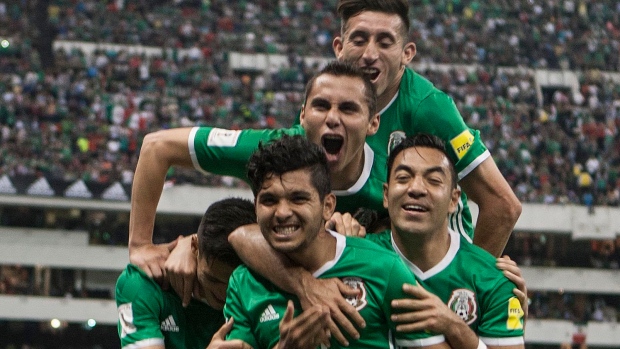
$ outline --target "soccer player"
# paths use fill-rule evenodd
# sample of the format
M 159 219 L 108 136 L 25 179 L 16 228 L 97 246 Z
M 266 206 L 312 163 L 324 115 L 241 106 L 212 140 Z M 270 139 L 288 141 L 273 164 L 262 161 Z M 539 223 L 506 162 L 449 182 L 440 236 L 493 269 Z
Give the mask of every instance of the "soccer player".
M 248 175 L 255 198 L 255 206 L 260 231 L 270 246 L 320 278 L 338 277 L 361 291 L 357 296 L 349 300 L 366 320 L 367 327 L 360 330 L 360 337 L 350 344 L 356 348 L 391 348 L 395 325 L 391 319 L 391 300 L 404 298 L 403 283 L 416 283 L 413 275 L 396 255 L 366 240 L 344 236 L 326 229 L 325 224 L 332 214 L 336 205 L 336 198 L 330 189 L 327 159 L 322 148 L 301 136 L 283 138 L 261 148 L 253 154 L 248 164 Z M 296 312 L 300 308 L 296 297 L 280 290 L 276 286 L 246 267 L 241 265 L 231 276 L 224 311 L 225 316 L 234 318 L 235 322 L 227 338 L 241 340 L 255 348 L 278 348 L 278 335 L 281 331 L 277 320 L 290 315 L 293 301 Z M 423 331 L 395 334 L 396 345 L 403 347 L 448 348 L 442 336 Z M 324 336 L 309 336 L 306 343 L 297 343 L 300 348 L 311 348 L 323 343 Z M 309 326 L 308 333 L 325 333 L 325 324 L 315 320 L 315 326 Z M 339 347 L 339 343 L 333 342 L 331 347 Z
M 352 211 L 359 207 L 382 208 L 382 184 L 384 180 L 385 164 L 373 162 L 372 150 L 365 144 L 366 136 L 374 134 L 380 124 L 375 107 L 376 101 L 373 87 L 363 73 L 349 64 L 335 61 L 329 64 L 309 82 L 306 91 L 306 100 L 301 116 L 301 126 L 276 130 L 226 130 L 208 127 L 182 128 L 159 131 L 147 135 L 142 146 L 132 188 L 129 240 L 130 261 L 140 267 L 149 275 L 159 279 L 163 274 L 163 264 L 169 253 L 167 245 L 152 245 L 152 234 L 156 209 L 162 190 L 167 170 L 173 165 L 191 167 L 211 173 L 229 175 L 244 179 L 247 160 L 260 142 L 279 138 L 283 135 L 305 135 L 312 141 L 323 146 L 328 159 L 333 188 L 340 198 L 338 211 Z
M 405 136 L 420 133 L 432 134 L 441 138 L 447 146 L 449 156 L 454 161 L 460 186 L 465 194 L 450 219 L 450 226 L 468 239 L 499 257 L 521 212 L 521 205 L 503 176 L 480 138 L 478 131 L 468 128 L 452 100 L 448 95 L 434 87 L 431 82 L 407 67 L 416 54 L 416 44 L 408 41 L 409 23 L 409 5 L 407 0 L 339 0 L 337 10 L 341 18 L 341 35 L 334 39 L 333 48 L 337 59 L 354 62 L 368 75 L 377 91 L 377 109 L 381 115 L 381 124 L 375 135 L 368 137 L 367 142 L 374 152 L 375 162 L 385 164 L 391 147 Z M 479 213 L 474 233 L 471 216 L 466 200 L 467 196 L 479 205 Z
M 375 241 L 386 248 L 396 251 L 416 277 L 420 286 L 406 285 L 406 289 L 414 298 L 394 301 L 393 307 L 409 312 L 394 315 L 392 320 L 402 323 L 397 329 L 401 331 L 429 330 L 444 334 L 452 348 L 464 348 L 523 349 L 523 311 L 519 300 L 513 294 L 514 285 L 496 266 L 496 259 L 486 251 L 470 243 L 462 236 L 449 228 L 448 215 L 457 209 L 460 191 L 456 184 L 457 177 L 454 166 L 445 150 L 443 140 L 431 135 L 419 134 L 405 139 L 391 151 L 388 162 L 389 179 L 384 186 L 384 206 L 388 209 L 391 222 L 391 229 L 377 234 L 368 234 L 366 238 Z
M 191 235 L 191 246 L 197 262 L 197 281 L 192 300 L 186 308 L 182 306 L 180 297 L 173 291 L 165 291 L 139 268 L 130 264 L 121 274 L 116 283 L 116 299 L 119 317 L 118 330 L 122 348 L 146 348 L 153 349 L 174 348 L 203 349 L 209 345 L 209 349 L 222 348 L 235 349 L 249 349 L 248 345 L 238 341 L 226 342 L 222 339 L 233 323 L 224 326 L 223 308 L 230 274 L 241 262 L 227 240 L 229 233 L 242 225 L 256 223 L 256 218 L 253 204 L 247 200 L 233 198 L 219 201 L 211 205 L 204 214 L 196 235 Z

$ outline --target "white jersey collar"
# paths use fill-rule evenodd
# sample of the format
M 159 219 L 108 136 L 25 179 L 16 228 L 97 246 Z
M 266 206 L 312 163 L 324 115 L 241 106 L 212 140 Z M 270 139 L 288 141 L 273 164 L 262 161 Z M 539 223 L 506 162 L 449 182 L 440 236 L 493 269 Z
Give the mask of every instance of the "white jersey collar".
M 313 273 L 313 277 L 317 278 L 324 273 L 333 267 L 339 260 L 342 256 L 344 250 L 346 246 L 346 237 L 336 232 L 331 230 L 326 231 L 336 238 L 336 252 L 334 258 L 326 263 Z
M 437 274 L 445 269 L 454 259 L 460 247 L 460 235 L 449 228 L 450 243 L 450 247 L 446 254 L 439 263 L 431 268 L 425 272 L 423 272 L 414 264 L 405 257 L 396 244 L 393 237 L 393 233 L 391 233 L 391 242 L 393 247 L 396 252 L 410 269 L 419 280 L 425 280 Z
M 374 161 L 374 152 L 370 146 L 366 143 L 364 143 L 364 163 L 362 171 L 357 181 L 349 188 L 345 190 L 331 190 L 337 196 L 346 196 L 355 194 L 360 191 L 367 181 L 371 173 L 371 171 Z
M 381 115 L 392 105 L 399 95 L 399 91 L 397 91 L 397 92 L 393 98 L 390 101 L 379 113 Z

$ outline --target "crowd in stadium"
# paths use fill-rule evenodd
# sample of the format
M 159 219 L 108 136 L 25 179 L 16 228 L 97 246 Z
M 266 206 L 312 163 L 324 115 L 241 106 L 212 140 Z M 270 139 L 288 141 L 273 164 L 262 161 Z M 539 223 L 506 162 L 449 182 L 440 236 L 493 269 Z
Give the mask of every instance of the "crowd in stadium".
M 229 128 L 272 128 L 290 125 L 302 103 L 304 84 L 318 67 L 304 65 L 302 56 L 333 57 L 331 42 L 340 29 L 334 10 L 336 0 L 228 2 L 212 1 L 52 1 L 49 13 L 57 39 L 173 48 L 173 54 L 154 59 L 121 51 L 101 50 L 90 56 L 79 50 L 55 52 L 55 68 L 44 70 L 33 42 L 33 28 L 26 3 L 0 3 L 0 35 L 10 39 L 10 47 L 0 49 L 0 176 L 34 175 L 70 181 L 81 178 L 86 181 L 131 183 L 143 135 L 157 129 L 208 124 Z M 496 163 L 522 202 L 620 206 L 620 81 L 612 81 L 599 71 L 617 71 L 620 66 L 620 4 L 610 1 L 468 1 L 448 0 L 431 2 L 415 0 L 413 10 L 412 40 L 418 45 L 417 63 L 479 64 L 473 72 L 461 66 L 448 70 L 433 68 L 418 71 L 453 97 L 468 126 L 479 130 Z M 613 297 L 590 295 L 533 292 L 529 315 L 534 318 L 616 322 L 620 306 Z M 44 289 L 35 288 L 35 269 L 16 266 L 0 266 L 0 294 L 41 294 L 76 297 L 89 296 L 87 290 L 76 290 L 73 271 L 55 272 L 51 285 Z M 235 74 L 228 66 L 226 52 L 286 54 L 290 66 L 260 74 Z M 582 72 L 579 92 L 554 90 L 539 101 L 531 68 L 566 69 Z M 586 266 L 618 269 L 620 262 L 620 241 L 591 242 Z M 170 171 L 171 182 L 219 186 L 245 186 L 241 181 L 184 170 Z M 125 234 L 106 234 L 96 223 L 107 220 L 88 216 L 85 225 L 94 243 L 116 244 L 127 243 Z M 512 248 L 519 263 L 548 266 L 558 256 L 545 254 L 544 243 L 540 250 Z M 189 49 L 189 56 L 179 57 L 174 49 Z M 41 219 L 38 226 L 49 226 Z
M 153 59 L 120 51 L 96 51 L 91 57 L 78 50 L 55 52 L 55 69 L 40 70 L 40 60 L 30 41 L 22 13 L 27 10 L 15 4 L 0 6 L 0 21 L 22 31 L 13 39 L 11 50 L 3 51 L 0 60 L 2 104 L 0 108 L 1 146 L 0 174 L 18 175 L 29 174 L 72 180 L 130 183 L 142 138 L 147 132 L 163 128 L 205 124 L 231 128 L 288 126 L 301 104 L 303 84 L 317 68 L 305 66 L 300 57 L 313 54 L 330 55 L 331 35 L 338 32 L 332 1 L 296 2 L 293 6 L 275 5 L 269 2 L 222 4 L 218 2 L 200 5 L 185 1 L 178 5 L 125 1 L 123 9 L 93 1 L 58 2 L 49 13 L 58 29 L 57 38 L 94 41 L 197 48 L 184 58 L 173 55 Z M 619 35 L 609 21 L 619 15 L 620 7 L 613 8 L 610 1 L 594 4 L 563 2 L 563 7 L 549 7 L 549 3 L 491 1 L 486 3 L 472 2 L 465 7 L 458 2 L 446 7 L 419 4 L 412 38 L 418 43 L 418 62 L 481 63 L 475 72 L 464 69 L 420 71 L 453 98 L 469 126 L 480 130 L 499 167 L 522 202 L 579 203 L 590 205 L 618 205 L 620 201 L 620 141 L 617 130 L 620 125 L 620 84 L 607 79 L 596 70 L 584 72 L 579 93 L 557 90 L 538 104 L 533 74 L 522 67 L 561 67 L 594 68 L 595 57 L 579 62 L 589 50 L 578 47 L 584 41 L 596 54 L 610 52 L 601 69 L 614 69 Z M 288 53 L 290 66 L 256 75 L 234 74 L 228 67 L 224 50 Z M 242 185 L 238 182 L 188 171 L 170 173 L 172 181 L 214 185 Z M 257 45 L 236 44 L 255 34 Z M 547 45 L 552 47 L 547 58 L 538 56 Z M 258 30 L 258 23 L 279 23 L 272 28 L 265 26 Z M 467 57 L 465 48 L 472 48 L 477 58 Z M 499 65 L 520 66 L 511 70 L 498 70 Z M 310 34 L 304 29 L 324 23 Z M 518 15 L 498 18 L 498 13 L 513 13 Z M 483 25 L 488 35 L 477 35 Z M 506 36 L 505 40 L 485 40 Z M 502 48 L 492 46 L 501 41 Z

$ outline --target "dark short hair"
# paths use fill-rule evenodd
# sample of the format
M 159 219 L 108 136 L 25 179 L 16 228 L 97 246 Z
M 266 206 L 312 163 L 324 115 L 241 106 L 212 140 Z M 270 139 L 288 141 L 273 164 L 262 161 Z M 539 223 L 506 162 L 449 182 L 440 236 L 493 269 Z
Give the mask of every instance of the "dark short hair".
M 306 85 L 305 92 L 305 99 L 306 103 L 310 94 L 312 93 L 316 79 L 320 76 L 327 74 L 338 77 L 342 76 L 355 78 L 359 78 L 364 83 L 365 89 L 365 97 L 369 112 L 369 118 L 373 116 L 376 112 L 377 104 L 377 100 L 376 89 L 368 77 L 357 67 L 350 62 L 333 60 L 329 62 L 325 67 L 311 78 Z
M 407 0 L 339 0 L 337 7 L 337 11 L 342 20 L 341 29 L 343 35 L 346 30 L 348 20 L 362 12 L 367 11 L 371 11 L 382 12 L 388 14 L 395 14 L 400 17 L 404 27 L 404 37 L 406 38 L 410 28 L 410 21 L 408 16 L 409 10 L 409 4 Z
M 387 180 L 389 183 L 389 180 L 394 161 L 397 155 L 406 149 L 414 147 L 422 147 L 436 149 L 443 153 L 449 161 L 449 170 L 453 188 L 456 188 L 457 184 L 457 177 L 454 163 L 448 154 L 445 148 L 445 144 L 442 139 L 434 135 L 422 133 L 406 137 L 392 149 L 389 155 L 387 166 Z
M 238 198 L 228 198 L 216 202 L 209 206 L 202 218 L 200 225 L 197 232 L 200 254 L 204 256 L 209 263 L 215 259 L 234 267 L 243 263 L 233 248 L 228 241 L 229 234 L 239 227 L 244 225 L 256 223 L 257 221 L 254 205 L 250 200 Z
M 266 145 L 260 144 L 258 148 L 249 159 L 247 168 L 247 172 L 255 198 L 261 189 L 265 181 L 273 176 L 280 176 L 285 173 L 302 169 L 308 169 L 311 177 L 311 182 L 318 192 L 321 202 L 330 191 L 331 186 L 329 174 L 329 170 L 326 157 L 321 147 L 309 141 L 306 137 L 300 136 L 285 136 Z

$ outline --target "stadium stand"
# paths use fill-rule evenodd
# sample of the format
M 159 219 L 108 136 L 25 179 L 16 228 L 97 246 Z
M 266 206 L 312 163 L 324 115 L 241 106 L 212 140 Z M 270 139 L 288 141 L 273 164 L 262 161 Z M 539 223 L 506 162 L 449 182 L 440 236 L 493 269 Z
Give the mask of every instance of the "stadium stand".
M 332 58 L 331 39 L 340 31 L 333 0 L 305 1 L 120 1 L 48 0 L 49 28 L 54 35 L 54 68 L 49 68 L 49 55 L 40 55 L 39 43 L 42 36 L 34 2 L 0 1 L 0 294 L 3 311 L 0 317 L 0 347 L 44 347 L 52 339 L 82 338 L 83 347 L 98 347 L 96 336 L 115 335 L 112 326 L 83 327 L 90 316 L 75 309 L 92 310 L 98 324 L 114 324 L 116 314 L 109 315 L 112 277 L 126 262 L 126 226 L 130 186 L 142 138 L 148 132 L 163 128 L 208 124 L 231 128 L 289 126 L 299 109 L 304 83 L 321 64 Z M 619 347 L 620 339 L 616 325 L 620 303 L 620 285 L 616 285 L 620 260 L 619 215 L 620 195 L 620 4 L 613 1 L 517 1 L 413 0 L 411 39 L 418 44 L 418 56 L 412 66 L 453 97 L 468 124 L 480 130 L 500 169 L 524 205 L 524 212 L 505 251 L 522 265 L 529 284 L 531 304 L 526 339 L 530 348 L 557 348 L 561 345 L 586 343 L 590 348 Z M 161 242 L 191 232 L 200 213 L 182 205 L 189 191 L 205 190 L 216 198 L 233 188 L 247 194 L 241 181 L 176 169 L 170 172 L 156 227 L 156 239 Z M 53 314 L 63 318 L 60 329 L 50 329 L 48 321 Z M 40 333 L 39 340 L 33 342 L 28 333 Z M 192 201 L 201 210 L 209 203 Z

